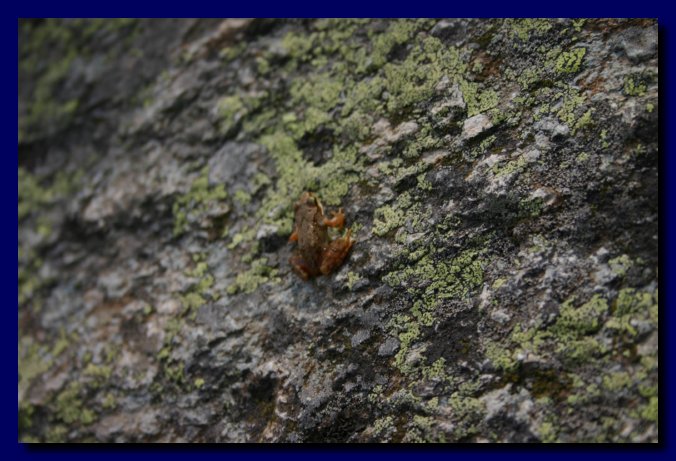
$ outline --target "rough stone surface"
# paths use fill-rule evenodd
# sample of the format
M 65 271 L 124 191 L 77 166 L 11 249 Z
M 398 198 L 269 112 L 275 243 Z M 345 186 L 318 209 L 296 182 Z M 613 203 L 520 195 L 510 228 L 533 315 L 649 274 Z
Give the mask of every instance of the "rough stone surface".
M 491 120 L 487 115 L 483 114 L 478 114 L 464 121 L 463 125 L 462 134 L 462 139 L 468 140 L 474 138 L 489 129 L 493 126 Z
M 357 442 L 621 442 L 658 440 L 658 72 L 657 23 L 651 20 L 21 20 L 19 30 L 19 436 L 22 441 Z M 305 283 L 290 271 L 293 205 L 304 189 L 317 192 L 329 212 L 342 206 L 356 242 L 344 265 L 334 273 Z

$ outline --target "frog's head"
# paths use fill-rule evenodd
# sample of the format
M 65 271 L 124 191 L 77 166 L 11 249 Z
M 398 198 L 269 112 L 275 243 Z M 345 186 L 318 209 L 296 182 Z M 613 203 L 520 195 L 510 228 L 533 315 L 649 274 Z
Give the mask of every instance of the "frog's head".
M 305 191 L 301 196 L 295 207 L 296 213 L 300 209 L 309 210 L 307 211 L 318 209 L 323 215 L 323 208 L 319 199 L 315 194 L 311 192 Z
M 298 202 L 297 201 L 297 206 L 308 207 L 317 207 L 318 203 L 317 197 L 311 192 L 304 191 L 302 194 Z

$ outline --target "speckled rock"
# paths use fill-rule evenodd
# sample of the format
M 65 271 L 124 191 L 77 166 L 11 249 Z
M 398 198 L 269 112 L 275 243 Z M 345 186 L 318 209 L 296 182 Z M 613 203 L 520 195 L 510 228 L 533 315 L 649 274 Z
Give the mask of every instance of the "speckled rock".
M 658 440 L 658 68 L 657 23 L 652 20 L 476 20 L 21 20 L 19 30 L 19 438 L 28 442 L 654 442 Z M 305 189 L 318 193 L 328 213 L 343 208 L 355 243 L 345 263 L 330 275 L 303 282 L 289 268 L 294 203 Z

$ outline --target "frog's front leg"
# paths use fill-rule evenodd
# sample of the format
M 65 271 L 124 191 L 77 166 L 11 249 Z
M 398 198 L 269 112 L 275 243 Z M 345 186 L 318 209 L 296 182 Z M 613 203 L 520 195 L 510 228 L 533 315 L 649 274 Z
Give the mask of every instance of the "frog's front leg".
M 324 218 L 324 224 L 327 226 L 336 228 L 340 229 L 344 228 L 345 216 L 341 207 L 338 212 L 334 212 L 331 213 L 333 217 L 330 219 Z
M 327 246 L 322 255 L 322 261 L 320 267 L 320 272 L 325 275 L 327 275 L 332 272 L 341 265 L 354 242 L 351 238 L 351 229 L 348 229 L 346 235 L 333 241 Z

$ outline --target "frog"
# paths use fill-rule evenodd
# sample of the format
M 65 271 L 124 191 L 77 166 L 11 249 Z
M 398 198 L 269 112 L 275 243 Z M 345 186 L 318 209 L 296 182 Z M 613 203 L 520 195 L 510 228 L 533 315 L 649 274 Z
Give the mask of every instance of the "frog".
M 331 213 L 331 218 L 327 218 L 324 213 L 324 209 L 317 194 L 305 191 L 294 205 L 295 214 L 293 231 L 288 242 L 296 242 L 297 246 L 289 260 L 290 265 L 295 273 L 305 280 L 322 275 L 328 275 L 341 266 L 355 241 L 351 237 L 352 230 L 348 229 L 344 235 L 332 240 L 329 235 L 328 228 L 332 227 L 342 231 L 345 225 L 345 216 L 342 208 Z

